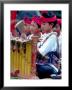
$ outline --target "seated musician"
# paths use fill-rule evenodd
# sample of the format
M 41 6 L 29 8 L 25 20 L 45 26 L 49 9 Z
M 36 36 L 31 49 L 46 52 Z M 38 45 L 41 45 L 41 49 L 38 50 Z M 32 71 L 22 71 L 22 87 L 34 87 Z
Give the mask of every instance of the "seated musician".
M 57 33 L 53 32 L 52 31 L 52 30 L 56 23 L 56 16 L 55 15 L 51 15 L 50 13 L 50 15 L 46 13 L 42 14 L 44 13 L 41 14 L 43 15 L 42 20 L 41 29 L 46 31 L 46 32 L 42 38 L 42 40 L 40 46 L 38 46 L 37 50 L 38 48 L 37 59 L 36 65 L 37 71 L 37 76 L 40 78 L 47 78 L 51 77 L 52 74 L 58 74 L 59 73 L 58 66 L 58 62 L 57 61 L 59 60 L 58 47 L 57 37 Z

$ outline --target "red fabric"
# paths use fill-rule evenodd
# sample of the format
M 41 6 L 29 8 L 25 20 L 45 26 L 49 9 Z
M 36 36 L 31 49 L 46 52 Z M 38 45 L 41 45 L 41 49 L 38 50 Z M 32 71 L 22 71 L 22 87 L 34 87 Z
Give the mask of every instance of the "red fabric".
M 60 24 L 61 24 L 61 19 L 57 19 L 57 23 Z
M 14 32 L 15 28 L 15 24 L 17 23 L 13 22 L 12 24 L 12 21 L 16 20 L 16 11 L 11 11 L 11 30 L 12 34 L 16 34 Z
M 16 19 L 16 11 L 11 11 L 11 20 Z
M 32 19 L 32 21 L 36 22 L 37 24 L 41 25 L 41 21 L 39 17 L 34 16 Z
M 25 16 L 24 21 L 26 24 L 31 24 L 31 22 L 30 18 L 26 17 Z
M 42 16 L 40 19 L 41 19 L 41 23 L 45 22 L 43 23 L 50 22 L 54 22 L 56 20 L 56 16 L 55 16 L 51 18 L 46 18 Z

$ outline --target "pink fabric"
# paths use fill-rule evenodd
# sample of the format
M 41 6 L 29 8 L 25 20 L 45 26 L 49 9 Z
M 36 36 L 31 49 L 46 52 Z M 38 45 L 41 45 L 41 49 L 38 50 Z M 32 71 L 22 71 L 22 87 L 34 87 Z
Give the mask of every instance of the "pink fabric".
M 30 18 L 26 17 L 25 16 L 24 20 L 26 24 L 31 24 L 31 22 Z
M 13 22 L 12 24 L 12 21 L 16 20 L 16 11 L 11 11 L 11 24 L 10 26 L 12 34 L 15 35 L 15 31 L 13 30 L 15 30 L 15 26 L 16 22 Z
M 61 24 L 61 19 L 57 19 L 57 23 L 60 24 Z
M 45 22 L 54 22 L 56 20 L 56 16 L 55 16 L 51 18 L 46 18 L 42 16 L 41 19 L 42 23 Z
M 41 22 L 39 17 L 34 16 L 32 19 L 32 21 L 36 22 L 37 24 L 41 25 Z

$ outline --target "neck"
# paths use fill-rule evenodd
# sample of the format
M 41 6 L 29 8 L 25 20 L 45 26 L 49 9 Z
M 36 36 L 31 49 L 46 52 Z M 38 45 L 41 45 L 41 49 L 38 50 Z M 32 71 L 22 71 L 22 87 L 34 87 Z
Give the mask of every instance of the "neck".
M 46 30 L 46 33 L 49 33 L 53 30 Z

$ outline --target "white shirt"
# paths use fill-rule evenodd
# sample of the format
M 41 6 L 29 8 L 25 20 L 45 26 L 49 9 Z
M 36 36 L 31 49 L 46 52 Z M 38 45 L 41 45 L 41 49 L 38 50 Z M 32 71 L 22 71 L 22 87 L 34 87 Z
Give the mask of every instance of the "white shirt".
M 40 48 L 38 46 L 38 50 L 41 54 L 41 55 L 45 56 L 48 52 L 55 51 L 57 50 L 57 45 L 58 47 L 57 42 L 57 34 L 54 32 L 50 32 L 52 33 L 45 34 L 45 36 L 44 36 L 42 41 L 41 41 L 42 44 L 43 42 L 46 38 L 47 37 L 49 36 L 49 37 L 46 41 L 45 43 L 44 41 L 44 45 L 43 43 L 42 45 Z M 50 35 L 51 35 L 52 36 L 50 36 Z
M 46 37 L 46 33 L 42 34 L 41 32 L 41 37 L 39 39 L 40 42 L 37 43 L 37 48 L 42 44 Z

